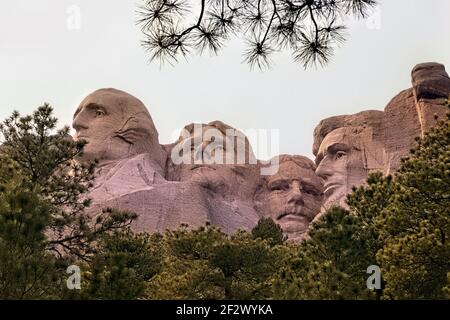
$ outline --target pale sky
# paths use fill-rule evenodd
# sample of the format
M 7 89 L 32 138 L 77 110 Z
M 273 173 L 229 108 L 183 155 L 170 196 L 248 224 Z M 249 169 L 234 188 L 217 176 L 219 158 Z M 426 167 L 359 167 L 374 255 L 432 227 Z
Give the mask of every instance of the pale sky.
M 171 143 L 181 127 L 189 123 L 219 120 L 241 129 L 280 129 L 280 153 L 311 155 L 313 129 L 320 120 L 334 115 L 355 113 L 367 109 L 382 109 L 400 91 L 410 87 L 410 72 L 416 63 L 434 61 L 442 63 L 450 70 L 450 0 L 380 0 L 380 29 L 368 28 L 366 22 L 350 23 L 348 42 L 339 48 L 328 67 L 305 71 L 300 65 L 294 62 L 288 52 L 275 54 L 272 68 L 264 72 L 249 69 L 242 61 L 242 41 L 236 40 L 217 56 L 192 56 L 176 65 L 160 67 L 157 63 L 150 64 L 140 42 L 142 35 L 136 23 L 135 9 L 141 0 L 1 0 L 0 11 L 0 120 L 4 120 L 14 109 L 26 114 L 48 101 L 54 108 L 61 125 L 71 124 L 72 115 L 83 97 L 99 88 L 112 87 L 126 91 L 140 98 L 147 106 L 159 131 L 161 143 Z M 81 9 L 81 27 L 78 31 L 67 28 L 68 8 L 73 5 Z

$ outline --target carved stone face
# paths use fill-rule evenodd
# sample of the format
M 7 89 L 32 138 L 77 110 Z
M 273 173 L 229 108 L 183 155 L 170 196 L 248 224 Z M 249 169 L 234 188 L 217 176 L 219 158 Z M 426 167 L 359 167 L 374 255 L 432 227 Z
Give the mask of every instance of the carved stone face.
M 162 151 L 158 141 L 158 133 L 146 108 L 140 100 L 124 92 L 113 89 L 101 89 L 91 94 L 82 101 L 74 116 L 73 127 L 76 131 L 75 140 L 82 139 L 88 142 L 84 150 L 83 158 L 90 160 L 96 159 L 100 161 L 109 161 L 123 159 L 142 153 L 150 153 L 156 162 L 160 164 L 162 157 Z
M 248 150 L 249 145 L 244 146 L 231 136 L 226 136 L 225 129 L 235 130 L 219 122 L 206 125 L 187 126 L 188 130 L 186 136 L 179 140 L 176 151 L 172 153 L 172 159 L 175 152 L 183 157 L 186 161 L 176 166 L 175 173 L 175 177 L 169 177 L 173 180 L 195 182 L 212 191 L 224 195 L 238 195 L 251 197 L 251 188 L 257 183 L 255 178 L 256 166 L 248 165 L 248 154 L 253 152 Z M 243 155 L 242 163 L 237 160 Z
M 318 165 L 316 172 L 324 181 L 324 194 L 326 198 L 325 208 L 334 205 L 345 205 L 344 201 L 346 196 L 350 191 L 353 186 L 359 186 L 363 184 L 367 177 L 369 169 L 367 156 L 370 155 L 370 150 L 366 150 L 367 146 L 365 140 L 370 138 L 368 132 L 359 127 L 343 127 L 335 130 L 329 133 L 323 140 L 321 144 L 317 155 L 316 162 Z M 381 150 L 371 150 L 374 152 Z
M 313 162 L 305 157 L 299 156 L 281 156 L 278 173 L 267 178 L 266 185 L 263 192 L 258 195 L 256 200 L 261 214 L 265 217 L 271 217 L 275 222 L 281 226 L 284 232 L 291 239 L 301 239 L 305 234 L 311 222 L 321 209 L 323 198 L 323 186 L 322 181 L 314 172 L 315 167 Z

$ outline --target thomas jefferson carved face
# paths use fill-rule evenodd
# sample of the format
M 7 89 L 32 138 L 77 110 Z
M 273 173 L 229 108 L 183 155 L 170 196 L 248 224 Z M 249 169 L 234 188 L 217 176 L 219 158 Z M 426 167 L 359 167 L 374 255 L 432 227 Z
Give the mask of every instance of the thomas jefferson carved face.
M 91 94 L 82 101 L 74 116 L 73 127 L 76 131 L 75 140 L 82 139 L 88 142 L 85 148 L 83 158 L 91 160 L 96 159 L 100 161 L 107 161 L 123 159 L 142 153 L 151 153 L 157 163 L 161 163 L 161 148 L 158 142 L 158 134 L 150 115 L 141 101 L 125 92 L 113 89 L 101 89 Z
M 307 231 L 309 225 L 314 218 L 320 211 L 323 199 L 323 188 L 322 181 L 315 173 L 315 164 L 309 159 L 302 156 L 290 156 L 285 155 L 280 156 L 280 160 L 278 173 L 267 178 L 265 185 L 256 196 L 256 203 L 259 211 L 263 216 L 272 218 L 275 222 L 279 224 L 290 239 L 302 239 Z
M 256 171 L 256 160 L 254 165 L 249 164 L 250 157 L 254 157 L 248 141 L 243 134 L 219 121 L 217 121 L 207 124 L 192 124 L 185 127 L 183 133 L 174 149 L 172 151 L 172 159 L 175 163 L 178 157 L 182 163 L 178 163 L 171 175 L 170 179 L 180 181 L 190 181 L 198 183 L 204 187 L 218 194 L 227 195 L 233 194 L 238 195 L 248 194 L 250 190 L 256 183 L 255 173 Z

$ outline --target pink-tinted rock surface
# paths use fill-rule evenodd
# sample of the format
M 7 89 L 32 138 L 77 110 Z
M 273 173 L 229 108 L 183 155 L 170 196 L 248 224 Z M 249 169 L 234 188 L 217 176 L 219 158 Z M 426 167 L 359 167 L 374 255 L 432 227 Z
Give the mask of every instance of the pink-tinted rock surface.
M 282 155 L 274 158 L 279 164 L 278 171 L 268 176 L 261 175 L 261 162 L 257 161 L 247 137 L 230 126 L 219 121 L 202 124 L 189 124 L 182 131 L 178 140 L 170 145 L 160 145 L 157 131 L 149 112 L 140 100 L 122 91 L 114 89 L 96 90 L 82 101 L 74 116 L 75 139 L 84 139 L 88 141 L 85 154 L 79 161 L 99 160 L 95 184 L 89 196 L 93 199 L 91 215 L 107 206 L 136 212 L 138 217 L 131 227 L 136 231 L 160 232 L 177 228 L 183 223 L 195 228 L 208 222 L 230 233 L 240 229 L 251 229 L 261 217 L 270 217 L 280 224 L 288 237 L 293 240 L 303 240 L 311 222 L 332 205 L 346 206 L 345 199 L 352 187 L 364 185 L 369 172 L 381 171 L 385 174 L 396 172 L 402 159 L 415 145 L 415 138 L 422 135 L 436 124 L 436 118 L 443 117 L 447 111 L 445 107 L 450 91 L 450 80 L 443 65 L 434 63 L 416 65 L 412 72 L 412 88 L 402 91 L 391 100 L 383 111 L 377 110 L 363 111 L 353 115 L 339 115 L 322 120 L 314 130 L 313 151 L 316 163 L 300 155 Z
M 438 119 L 443 117 L 447 111 L 446 105 L 450 92 L 450 80 L 443 65 L 435 63 L 424 63 L 416 66 L 412 72 L 412 88 L 402 91 L 391 100 L 383 111 L 365 111 L 352 115 L 336 116 L 322 120 L 315 129 L 314 134 L 313 152 L 316 157 L 317 168 L 316 172 L 324 181 L 325 202 L 324 210 L 333 205 L 345 206 L 345 198 L 353 186 L 360 186 L 364 184 L 368 174 L 372 171 L 381 171 L 386 174 L 395 172 L 399 167 L 401 158 L 408 155 L 410 150 L 415 146 L 415 138 L 421 136 L 437 123 Z

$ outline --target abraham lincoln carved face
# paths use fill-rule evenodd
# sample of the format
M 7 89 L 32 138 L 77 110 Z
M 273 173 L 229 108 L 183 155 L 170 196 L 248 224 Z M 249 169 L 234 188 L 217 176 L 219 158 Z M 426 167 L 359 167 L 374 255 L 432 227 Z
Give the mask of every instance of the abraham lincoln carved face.
M 324 207 L 328 208 L 334 205 L 346 206 L 345 200 L 347 195 L 355 185 L 357 187 L 364 184 L 370 171 L 383 170 L 384 164 L 384 147 L 374 140 L 372 127 L 344 127 L 336 129 L 326 135 L 320 145 L 316 159 L 317 167 L 316 174 L 324 179 L 324 192 L 326 199 Z
M 88 142 L 84 150 L 83 158 L 88 160 L 109 161 L 118 160 L 128 158 L 138 154 L 146 153 L 150 153 L 156 162 L 160 164 L 161 158 L 161 148 L 158 142 L 158 134 L 151 117 L 143 103 L 139 100 L 129 94 L 119 90 L 113 89 L 101 89 L 92 93 L 82 101 L 74 116 L 73 127 L 76 131 L 75 140 L 83 139 Z

